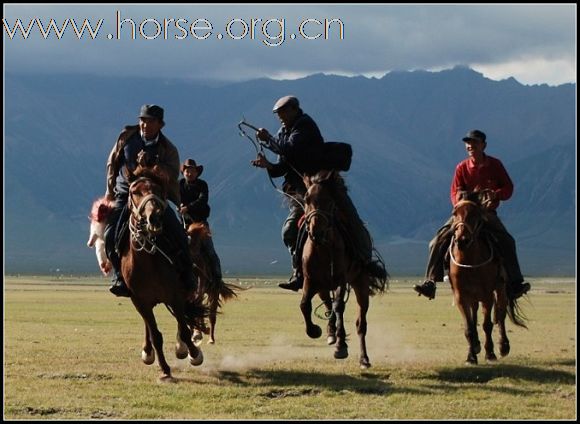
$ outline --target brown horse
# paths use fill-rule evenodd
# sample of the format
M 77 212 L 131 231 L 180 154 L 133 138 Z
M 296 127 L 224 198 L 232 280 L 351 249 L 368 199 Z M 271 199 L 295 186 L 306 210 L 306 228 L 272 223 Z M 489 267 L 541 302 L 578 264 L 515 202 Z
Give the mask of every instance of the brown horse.
M 204 305 L 208 307 L 209 329 L 205 328 L 203 321 L 199 321 L 195 326 L 193 335 L 195 343 L 200 342 L 202 337 L 202 332 L 209 333 L 209 337 L 208 344 L 215 344 L 215 329 L 216 325 L 217 311 L 222 305 L 222 301 L 227 301 L 238 296 L 236 292 L 243 289 L 237 285 L 224 283 L 222 280 L 216 282 L 209 264 L 209 260 L 201 248 L 203 240 L 212 236 L 208 226 L 201 222 L 193 222 L 187 228 L 187 232 L 190 239 L 190 251 L 198 279 L 198 298 L 204 300 Z
M 483 313 L 483 329 L 486 337 L 485 344 L 486 359 L 492 361 L 496 359 L 492 337 L 494 321 L 499 327 L 500 335 L 500 353 L 502 357 L 508 355 L 510 347 L 505 325 L 506 311 L 514 325 L 525 327 L 524 318 L 520 313 L 516 300 L 508 300 L 506 289 L 507 278 L 504 270 L 490 240 L 484 237 L 484 208 L 480 205 L 485 203 L 472 196 L 469 200 L 461 200 L 454 207 L 452 228 L 453 234 L 449 249 L 450 265 L 449 276 L 454 296 L 454 300 L 464 320 L 465 336 L 469 345 L 467 363 L 477 364 L 477 355 L 481 350 L 477 327 L 477 314 L 480 301 Z M 490 315 L 495 306 L 493 323 Z
M 163 303 L 174 315 L 178 325 L 178 335 L 175 353 L 178 359 L 183 359 L 189 355 L 190 364 L 198 366 L 203 362 L 203 354 L 191 341 L 191 331 L 187 323 L 185 314 L 186 302 L 186 292 L 177 271 L 167 253 L 159 248 L 157 240 L 163 233 L 163 216 L 167 207 L 166 196 L 166 180 L 156 166 L 152 169 L 138 167 L 129 188 L 129 219 L 130 239 L 121 254 L 121 270 L 125 281 L 131 292 L 131 300 L 145 322 L 145 337 L 142 353 L 142 361 L 149 366 L 154 362 L 156 352 L 162 373 L 161 380 L 171 380 L 171 371 L 163 352 L 163 337 L 157 326 L 153 309 L 158 304 Z
M 341 229 L 344 219 L 337 205 L 337 200 L 346 197 L 346 188 L 343 180 L 337 171 L 322 171 L 315 175 L 303 177 L 307 190 L 305 197 L 305 221 L 308 237 L 303 248 L 302 265 L 304 279 L 303 294 L 300 305 L 305 322 L 307 335 L 312 338 L 319 338 L 322 333 L 320 327 L 311 321 L 312 308 L 311 301 L 314 295 L 318 294 L 332 314 L 332 318 L 328 326 L 328 344 L 336 343 L 334 357 L 338 359 L 347 358 L 348 352 L 343 315 L 345 307 L 345 296 L 348 286 L 352 287 L 355 294 L 358 307 L 356 325 L 360 346 L 360 354 L 359 361 L 361 368 L 367 368 L 371 366 L 366 350 L 367 314 L 370 296 L 384 291 L 388 283 L 387 278 L 379 279 L 372 277 L 364 268 L 360 261 L 356 260 L 348 248 L 344 233 Z

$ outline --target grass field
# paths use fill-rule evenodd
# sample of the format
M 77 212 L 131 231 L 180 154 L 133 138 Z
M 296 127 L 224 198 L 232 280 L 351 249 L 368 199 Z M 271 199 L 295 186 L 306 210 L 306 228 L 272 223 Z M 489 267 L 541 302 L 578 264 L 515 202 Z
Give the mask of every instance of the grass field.
M 242 292 L 237 299 L 226 304 L 219 318 L 215 345 L 202 344 L 205 362 L 198 368 L 174 357 L 175 321 L 162 305 L 155 309 L 159 326 L 164 335 L 164 349 L 177 383 L 160 383 L 158 365 L 145 366 L 139 358 L 145 326 L 128 298 L 116 298 L 108 293 L 106 280 L 98 278 L 4 277 L 4 419 L 18 419 L 352 419 L 575 419 L 577 415 L 576 398 L 576 283 L 574 279 L 532 279 L 532 291 L 528 300 L 521 302 L 528 319 L 528 331 L 507 323 L 512 353 L 494 363 L 486 363 L 481 353 L 479 366 L 464 365 L 467 348 L 457 307 L 451 306 L 451 292 L 447 284 L 440 284 L 435 301 L 418 298 L 410 288 L 416 281 L 394 278 L 387 294 L 371 298 L 367 344 L 372 367 L 363 371 L 358 366 L 359 349 L 354 326 L 354 295 L 347 305 L 346 321 L 351 356 L 344 360 L 335 360 L 323 337 L 315 340 L 307 338 L 299 308 L 300 295 L 277 288 L 278 279 L 242 279 L 232 281 L 251 289 Z M 317 317 L 315 321 L 324 328 L 325 323 Z

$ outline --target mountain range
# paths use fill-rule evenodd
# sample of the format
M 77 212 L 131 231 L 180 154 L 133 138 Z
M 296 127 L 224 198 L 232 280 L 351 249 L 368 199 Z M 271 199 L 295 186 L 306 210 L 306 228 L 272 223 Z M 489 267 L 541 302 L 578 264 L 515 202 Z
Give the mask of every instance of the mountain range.
M 181 161 L 191 157 L 204 166 L 203 176 L 210 186 L 211 226 L 224 271 L 230 275 L 283 274 L 290 270 L 289 256 L 282 244 L 279 232 L 288 211 L 264 171 L 249 165 L 256 153 L 250 141 L 240 135 L 236 126 L 242 118 L 275 134 L 280 124 L 271 110 L 276 99 L 290 93 L 299 97 L 304 112 L 314 118 L 326 140 L 351 143 L 353 150 L 352 168 L 344 174 L 349 191 L 392 275 L 423 275 L 429 241 L 451 213 L 449 189 L 455 165 L 467 156 L 461 139 L 470 129 L 481 129 L 488 135 L 487 153 L 502 160 L 516 186 L 513 197 L 498 208 L 500 217 L 517 242 L 523 275 L 575 276 L 576 240 L 576 84 L 524 86 L 512 78 L 496 82 L 466 67 L 437 72 L 415 71 L 390 73 L 381 78 L 347 77 L 318 74 L 296 80 L 262 79 L 231 83 L 79 75 L 5 74 L 4 256 L 6 273 L 97 273 L 98 269 L 93 251 L 87 248 L 89 210 L 93 201 L 105 192 L 105 161 L 122 127 L 136 123 L 141 104 L 160 104 L 165 110 L 165 134 L 179 149 Z

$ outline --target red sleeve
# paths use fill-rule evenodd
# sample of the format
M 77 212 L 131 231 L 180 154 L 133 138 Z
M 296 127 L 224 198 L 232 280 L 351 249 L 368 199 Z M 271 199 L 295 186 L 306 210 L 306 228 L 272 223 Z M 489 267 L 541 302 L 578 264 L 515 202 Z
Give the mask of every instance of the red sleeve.
M 503 201 L 507 200 L 512 196 L 513 192 L 513 184 L 506 170 L 501 161 L 497 160 L 496 163 L 496 173 L 497 177 L 498 187 L 495 191 L 496 191 L 499 200 Z
M 457 193 L 460 191 L 465 190 L 465 185 L 463 181 L 462 174 L 463 173 L 462 168 L 462 163 L 459 163 L 456 167 L 455 171 L 451 185 L 450 192 L 450 199 L 453 206 L 455 206 L 457 202 Z

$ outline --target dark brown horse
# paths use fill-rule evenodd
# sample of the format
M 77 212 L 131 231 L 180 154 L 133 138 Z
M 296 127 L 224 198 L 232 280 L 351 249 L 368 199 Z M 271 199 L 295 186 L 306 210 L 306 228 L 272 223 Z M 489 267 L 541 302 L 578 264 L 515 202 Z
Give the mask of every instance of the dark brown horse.
M 193 339 L 195 343 L 201 341 L 203 332 L 209 333 L 209 337 L 208 344 L 215 344 L 215 332 L 217 313 L 218 308 L 221 308 L 223 301 L 227 301 L 236 297 L 236 292 L 243 289 L 237 285 L 224 283 L 223 280 L 217 281 L 214 277 L 209 264 L 209 259 L 201 247 L 204 239 L 211 237 L 210 231 L 207 225 L 201 222 L 193 222 L 187 228 L 187 232 L 190 239 L 190 251 L 198 279 L 198 298 L 203 300 L 208 309 L 209 325 L 209 329 L 207 329 L 201 320 L 194 327 Z
M 342 178 L 337 171 L 322 171 L 315 175 L 303 177 L 308 191 L 305 196 L 305 220 L 308 236 L 303 249 L 302 264 L 304 279 L 303 294 L 300 306 L 305 322 L 307 335 L 312 338 L 319 338 L 322 333 L 321 328 L 312 322 L 312 297 L 318 294 L 328 309 L 332 311 L 332 318 L 328 327 L 328 344 L 336 343 L 334 357 L 338 359 L 347 358 L 348 352 L 343 315 L 345 307 L 345 297 L 348 287 L 352 287 L 355 294 L 358 307 L 356 322 L 356 328 L 360 345 L 360 354 L 359 361 L 361 368 L 367 368 L 371 365 L 367 354 L 366 343 L 367 322 L 366 317 L 369 305 L 369 296 L 384 291 L 387 285 L 387 278 L 378 279 L 371 276 L 349 250 L 341 227 L 345 219 L 337 205 L 337 201 L 346 196 L 346 188 Z
M 477 315 L 480 302 L 482 306 L 483 316 L 483 329 L 485 333 L 485 345 L 486 359 L 491 361 L 496 360 L 492 336 L 494 322 L 499 326 L 500 335 L 499 344 L 501 357 L 506 356 L 510 350 L 510 344 L 507 336 L 505 322 L 506 312 L 514 324 L 525 328 L 524 318 L 520 313 L 516 300 L 509 300 L 506 291 L 507 278 L 499 257 L 490 240 L 484 236 L 484 210 L 478 197 L 471 196 L 471 200 L 462 200 L 457 203 L 453 211 L 452 238 L 449 249 L 450 263 L 449 276 L 454 296 L 454 300 L 463 318 L 466 338 L 469 345 L 467 363 L 477 364 L 477 355 L 481 350 L 477 327 Z M 494 307 L 494 320 L 492 323 L 491 313 Z
M 191 331 L 187 323 L 185 314 L 186 300 L 186 292 L 177 271 L 167 253 L 159 248 L 157 240 L 163 233 L 163 216 L 167 207 L 166 196 L 166 179 L 156 166 L 152 169 L 138 167 L 132 179 L 129 189 L 129 216 L 130 239 L 121 254 L 121 269 L 124 280 L 131 291 L 131 300 L 145 322 L 145 337 L 142 353 L 142 361 L 149 366 L 154 362 L 156 352 L 162 373 L 161 379 L 171 380 L 171 371 L 163 352 L 163 338 L 155 319 L 153 308 L 162 302 L 174 315 L 178 325 L 177 343 L 175 353 L 178 359 L 183 359 L 189 355 L 190 364 L 198 366 L 203 362 L 203 354 L 191 341 Z

